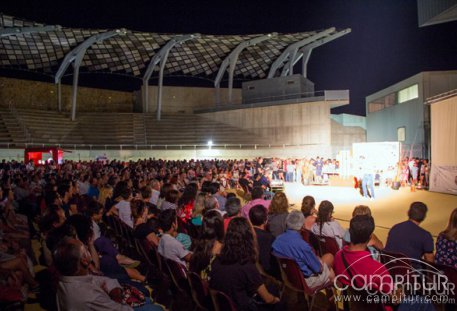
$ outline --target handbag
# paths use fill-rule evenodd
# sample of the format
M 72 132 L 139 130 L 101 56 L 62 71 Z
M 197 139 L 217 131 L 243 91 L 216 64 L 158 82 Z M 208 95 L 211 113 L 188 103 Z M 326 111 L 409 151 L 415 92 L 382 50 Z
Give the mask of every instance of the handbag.
M 123 291 L 122 300 L 122 304 L 124 304 L 128 305 L 133 308 L 142 306 L 147 302 L 143 293 L 133 286 L 128 284 L 122 284 L 122 293 Z

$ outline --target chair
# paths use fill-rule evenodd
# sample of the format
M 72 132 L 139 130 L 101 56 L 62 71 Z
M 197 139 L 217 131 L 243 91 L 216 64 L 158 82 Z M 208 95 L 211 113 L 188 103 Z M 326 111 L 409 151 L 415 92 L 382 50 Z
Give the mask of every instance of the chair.
M 214 290 L 215 289 L 210 289 L 210 294 L 213 304 L 214 310 L 217 311 L 237 311 L 235 304 L 231 298 L 226 294 L 220 291 Z
M 142 240 L 135 238 L 134 241 L 135 248 L 141 262 L 145 264 L 149 267 L 149 266 L 153 266 L 154 264 L 150 257 L 149 258 L 149 254 L 145 248 Z
M 314 233 L 309 230 L 305 229 L 302 229 L 300 232 L 303 239 L 306 242 L 311 246 L 313 250 L 316 255 L 319 255 L 319 243 L 318 239 Z
M 205 311 L 210 310 L 211 302 L 207 287 L 203 282 L 199 275 L 194 272 L 187 271 L 187 277 L 189 284 L 191 290 L 192 298 L 196 306 L 195 310 L 201 310 Z
M 176 289 L 181 293 L 182 293 L 186 294 L 190 292 L 189 284 L 187 278 L 187 268 L 178 262 L 175 261 L 170 259 L 165 259 L 165 263 L 167 268 L 168 268 L 169 274 Z
M 283 287 L 283 285 L 281 281 L 279 280 L 274 276 L 266 272 L 260 263 L 260 262 L 257 261 L 256 264 L 257 269 L 261 275 L 266 285 L 270 284 L 280 289 L 284 288 Z M 275 262 L 276 265 L 278 265 L 277 260 Z M 278 268 L 279 270 L 279 266 L 275 266 Z M 282 293 L 281 291 L 281 295 L 282 297 Z
M 415 269 L 411 264 L 411 260 L 405 255 L 401 253 L 392 252 L 384 250 L 382 250 L 380 256 L 381 261 L 389 272 L 392 277 L 399 276 L 407 276 L 412 274 Z
M 308 310 L 311 311 L 314 304 L 315 297 L 317 293 L 324 289 L 328 290 L 333 287 L 333 283 L 330 281 L 323 285 L 315 288 L 310 288 L 306 282 L 303 274 L 295 260 L 288 258 L 277 256 L 275 256 L 277 259 L 280 267 L 281 275 L 284 285 L 288 288 L 296 292 L 303 293 L 308 305 Z M 330 301 L 331 297 L 328 297 Z
M 350 287 L 343 293 L 350 297 L 361 297 L 361 299 L 351 299 L 347 302 L 345 302 L 344 310 L 357 311 L 364 311 L 368 310 L 373 311 L 385 311 L 386 309 L 384 303 L 374 303 L 374 297 L 371 293 L 371 295 L 365 291 L 357 291 Z M 371 300 L 367 300 L 367 296 L 371 296 Z
M 152 264 L 157 266 L 158 267 L 160 271 L 164 272 L 163 270 L 165 266 L 162 265 L 163 262 L 159 253 L 158 254 L 157 246 L 153 245 L 148 241 L 145 239 L 140 241 L 143 250 L 147 255 L 148 259 Z
M 449 294 L 454 295 L 450 297 L 447 298 L 454 298 L 457 302 L 457 269 L 453 267 L 445 265 L 435 263 L 430 265 L 436 268 L 439 272 L 447 277 L 447 283 L 449 283 L 445 285 L 448 290 L 449 288 Z M 440 286 L 444 286 L 441 283 Z
M 319 253 L 319 254 L 321 258 L 324 254 L 329 253 L 335 256 L 336 254 L 340 249 L 338 244 L 335 238 L 334 237 L 320 236 L 314 235 L 317 240 Z

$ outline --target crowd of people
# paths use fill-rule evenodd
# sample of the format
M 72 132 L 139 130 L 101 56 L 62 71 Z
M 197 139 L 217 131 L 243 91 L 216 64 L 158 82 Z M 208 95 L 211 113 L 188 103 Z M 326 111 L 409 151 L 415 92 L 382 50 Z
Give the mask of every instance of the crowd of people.
M 300 210 L 292 210 L 285 192 L 270 193 L 268 180 L 265 176 L 266 164 L 274 175 L 276 159 L 266 163 L 260 158 L 252 160 L 212 160 L 168 161 L 151 159 L 134 162 L 65 162 L 59 165 L 51 163 L 42 166 L 4 161 L 0 164 L 0 238 L 0 292 L 7 294 L 3 289 L 18 289 L 8 295 L 19 294 L 24 301 L 33 292 L 50 295 L 49 308 L 66 310 L 162 310 L 162 306 L 151 298 L 150 288 L 157 280 L 157 275 L 143 269 L 141 262 L 122 253 L 108 232 L 109 218 L 116 218 L 138 239 L 155 249 L 163 258 L 172 260 L 198 275 L 207 287 L 227 294 L 233 301 L 238 310 L 284 310 L 288 303 L 277 287 L 266 281 L 265 275 L 282 280 L 277 258 L 289 258 L 296 262 L 308 287 L 315 288 L 333 285 L 337 281 L 349 286 L 354 275 L 390 276 L 381 259 L 384 250 L 405 255 L 416 260 L 441 264 L 457 268 L 457 209 L 453 211 L 447 228 L 439 236 L 435 245 L 431 234 L 420 227 L 427 214 L 427 206 L 421 202 L 411 203 L 407 220 L 394 226 L 389 233 L 386 246 L 374 235 L 375 221 L 368 206 L 356 206 L 348 230 L 332 217 L 336 207 L 327 199 L 317 205 L 313 196 L 304 196 Z M 385 282 L 367 284 L 381 294 L 391 297 L 398 294 L 392 277 Z M 333 238 L 337 246 L 337 252 L 327 252 L 313 242 L 312 236 Z M 35 279 L 33 265 L 38 263 L 47 267 L 50 277 L 42 284 Z M 40 257 L 36 258 L 30 244 L 32 238 L 41 242 Z M 291 173 L 285 180 L 297 177 Z M 420 304 L 426 310 L 429 304 Z M 410 304 L 411 310 L 419 308 Z
M 417 157 L 406 157 L 400 162 L 399 167 L 399 179 L 403 187 L 408 185 L 414 187 L 428 189 L 430 181 L 430 164 L 428 159 L 421 159 Z

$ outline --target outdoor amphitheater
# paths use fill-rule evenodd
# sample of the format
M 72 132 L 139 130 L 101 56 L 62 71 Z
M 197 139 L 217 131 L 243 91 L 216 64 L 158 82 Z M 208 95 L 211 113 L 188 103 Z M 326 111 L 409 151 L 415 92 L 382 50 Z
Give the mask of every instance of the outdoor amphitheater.
M 332 27 L 304 32 L 227 35 L 192 34 L 168 34 L 120 29 L 83 29 L 47 24 L 0 13 L 0 190 L 1 198 L 0 303 L 1 310 L 344 310 L 395 310 L 399 304 L 410 310 L 455 310 L 455 293 L 446 292 L 447 302 L 392 303 L 394 281 L 386 291 L 383 284 L 376 284 L 377 295 L 387 296 L 385 303 L 342 301 L 342 297 L 354 297 L 354 284 L 341 291 L 334 279 L 353 268 L 337 269 L 343 253 L 364 252 L 383 274 L 404 277 L 418 272 L 424 281 L 434 274 L 446 277 L 446 285 L 456 284 L 457 265 L 455 249 L 445 263 L 439 261 L 438 240 L 446 238 L 448 244 L 456 246 L 457 214 L 457 160 L 456 90 L 441 90 L 419 104 L 427 107 L 427 124 L 421 145 L 400 140 L 375 140 L 380 131 L 369 132 L 371 118 L 331 112 L 351 105 L 350 90 L 317 88 L 307 73 L 309 59 L 325 44 L 347 38 L 352 29 Z M 414 223 L 415 232 L 408 233 L 406 252 L 393 248 L 391 228 L 402 222 Z M 370 114 L 390 107 L 387 101 L 366 103 Z M 447 88 L 457 87 L 457 71 L 443 73 Z M 286 249 L 297 242 L 308 253 L 291 260 L 293 250 Z M 297 232 L 303 238 L 279 245 L 282 236 Z M 356 243 L 350 238 L 357 235 L 357 221 L 363 222 L 360 235 L 369 240 Z M 304 198 L 310 196 L 314 199 L 313 212 L 305 213 Z M 369 215 L 354 215 L 354 207 L 368 207 Z M 278 270 L 265 268 L 262 255 L 273 261 Z M 413 217 L 417 202 L 424 217 L 418 221 Z M 125 78 L 133 88 L 118 88 L 118 81 Z M 420 247 L 420 258 L 414 258 L 407 250 Z M 396 113 L 374 122 L 390 124 Z M 415 260 L 422 260 L 427 272 L 418 269 Z M 328 222 L 333 224 L 329 234 L 322 232 Z M 411 242 L 415 233 L 427 241 Z M 382 255 L 401 260 L 394 265 Z M 332 209 L 322 216 L 328 200 Z M 319 268 L 313 271 L 310 256 Z M 283 219 L 277 220 L 281 203 Z M 372 248 L 380 258 L 371 259 Z M 345 239 L 333 231 L 342 229 Z M 357 274 L 368 273 L 365 265 Z M 302 223 L 297 230 L 293 221 Z M 236 213 L 229 212 L 238 203 Z M 305 227 L 311 216 L 311 227 Z

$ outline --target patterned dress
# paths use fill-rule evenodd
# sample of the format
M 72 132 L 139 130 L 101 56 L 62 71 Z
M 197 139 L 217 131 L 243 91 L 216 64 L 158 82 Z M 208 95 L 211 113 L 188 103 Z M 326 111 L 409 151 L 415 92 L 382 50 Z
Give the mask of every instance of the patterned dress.
M 435 259 L 436 263 L 457 268 L 457 240 L 449 240 L 442 234 L 440 234 L 437 240 L 436 245 L 436 254 Z

